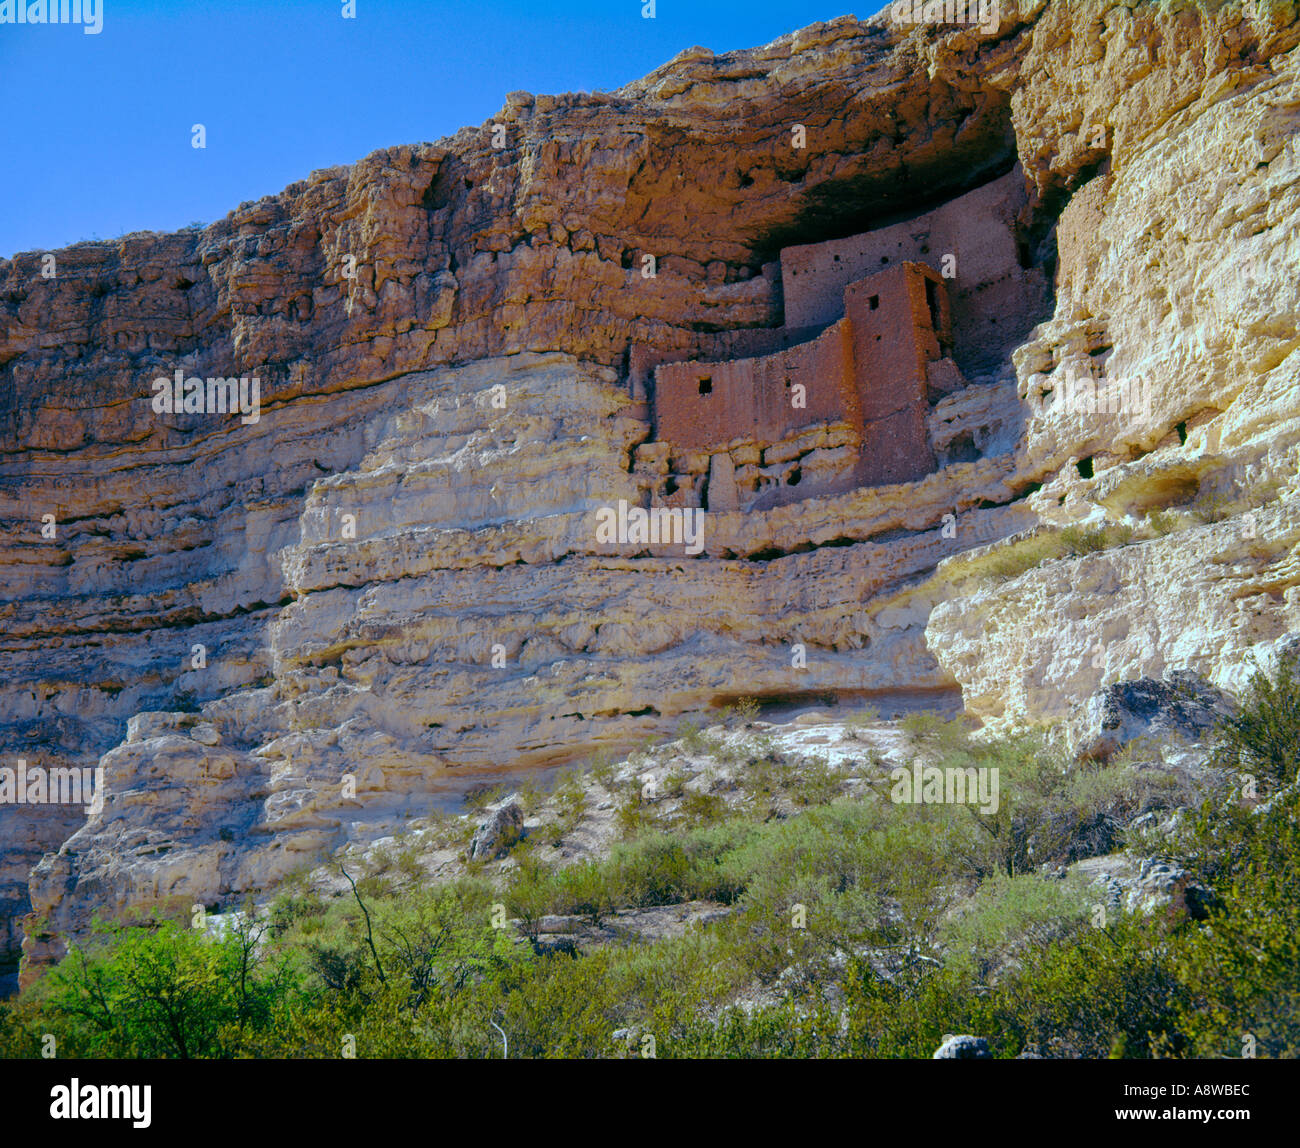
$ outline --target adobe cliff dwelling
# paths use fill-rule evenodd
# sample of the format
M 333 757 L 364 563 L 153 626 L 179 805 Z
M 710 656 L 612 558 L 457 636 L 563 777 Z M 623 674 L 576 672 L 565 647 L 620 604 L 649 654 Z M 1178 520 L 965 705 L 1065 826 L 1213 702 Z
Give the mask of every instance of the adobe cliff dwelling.
M 649 480 L 651 503 L 732 511 L 763 508 L 850 489 L 915 481 L 934 471 L 942 461 L 927 429 L 929 407 L 969 384 L 962 367 L 974 373 L 1003 359 L 1006 342 L 1020 339 L 1046 308 L 1047 288 L 1041 270 L 1022 267 L 1015 217 L 1024 203 L 1023 173 L 1017 169 L 924 215 L 862 234 L 783 248 L 778 262 L 763 269 L 784 302 L 784 326 L 731 332 L 731 343 L 750 354 L 708 353 L 676 357 L 634 345 L 630 355 L 632 390 L 650 400 L 654 438 L 637 450 L 638 468 Z

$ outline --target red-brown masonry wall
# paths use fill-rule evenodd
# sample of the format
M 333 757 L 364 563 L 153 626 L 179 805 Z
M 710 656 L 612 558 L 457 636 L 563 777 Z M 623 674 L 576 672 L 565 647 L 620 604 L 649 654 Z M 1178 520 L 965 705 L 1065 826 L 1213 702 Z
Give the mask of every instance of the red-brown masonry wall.
M 905 263 L 852 284 L 844 290 L 845 313 L 850 325 L 857 386 L 860 397 L 863 441 L 857 474 L 864 486 L 914 480 L 934 471 L 934 461 L 927 437 L 927 363 L 941 357 L 941 340 L 946 340 L 950 322 L 942 278 L 920 263 Z M 927 281 L 933 283 L 933 309 L 927 294 Z
M 784 320 L 789 327 L 810 326 L 842 316 L 841 292 L 848 285 L 885 268 L 913 260 L 943 271 L 945 256 L 952 256 L 948 286 L 953 307 L 953 358 L 968 376 L 986 372 L 1003 363 L 1033 324 L 1050 315 L 1050 288 L 1040 271 L 1022 266 L 1017 245 L 1019 216 L 1026 203 L 1026 181 L 1018 164 L 1011 172 L 921 216 L 850 237 L 784 248 L 780 255 Z
M 862 434 L 857 480 L 868 485 L 915 480 L 935 469 L 927 437 L 927 363 L 942 356 L 950 336 L 951 318 L 943 279 L 931 269 L 919 263 L 904 263 L 850 285 L 843 292 L 844 317 L 810 341 L 772 355 L 711 363 L 694 362 L 663 364 L 654 371 L 656 437 L 684 449 L 716 449 L 741 439 L 776 442 L 802 427 L 845 420 Z M 803 384 L 805 407 L 795 407 L 790 400 L 795 386 Z
M 714 363 L 689 362 L 660 365 L 655 372 L 656 437 L 688 450 L 720 447 L 737 439 L 779 440 L 796 428 L 843 419 L 857 409 L 857 395 L 851 367 L 848 322 L 841 319 L 810 342 L 767 356 Z M 796 384 L 804 385 L 806 408 L 794 407 L 791 398 Z

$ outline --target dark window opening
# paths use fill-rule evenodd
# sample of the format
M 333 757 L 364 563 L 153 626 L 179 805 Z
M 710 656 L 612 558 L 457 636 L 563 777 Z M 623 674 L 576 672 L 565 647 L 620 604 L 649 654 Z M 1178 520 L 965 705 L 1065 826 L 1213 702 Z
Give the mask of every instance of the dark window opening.
M 787 479 L 787 485 L 794 486 L 799 484 L 801 480 L 801 469 L 796 466 L 790 473 Z
M 881 261 L 880 259 L 881 264 L 888 264 L 889 260 L 888 256 L 881 256 Z
M 833 261 L 837 263 L 840 262 L 840 257 L 838 254 L 833 256 Z
M 1180 445 L 1185 445 L 1187 440 L 1187 426 L 1186 422 L 1179 422 L 1176 427 L 1176 430 L 1178 434 Z
M 870 310 L 877 310 L 879 307 L 879 295 L 874 295 L 869 297 L 868 302 Z
M 938 290 L 936 282 L 928 277 L 924 279 L 927 306 L 929 311 L 932 329 L 937 332 L 941 330 L 941 311 Z
M 966 431 L 956 436 L 949 444 L 946 451 L 947 458 L 950 463 L 962 463 L 975 461 L 980 457 L 980 453 L 975 443 L 973 433 Z
M 1093 458 L 1089 457 L 1079 461 L 1076 465 L 1079 475 L 1085 479 L 1092 479 L 1094 476 Z
M 712 393 L 712 381 L 711 376 L 704 376 L 699 381 L 699 394 L 704 395 Z
M 669 496 L 677 492 L 678 488 L 678 484 L 675 476 L 669 475 L 666 480 L 665 485 L 665 495 Z

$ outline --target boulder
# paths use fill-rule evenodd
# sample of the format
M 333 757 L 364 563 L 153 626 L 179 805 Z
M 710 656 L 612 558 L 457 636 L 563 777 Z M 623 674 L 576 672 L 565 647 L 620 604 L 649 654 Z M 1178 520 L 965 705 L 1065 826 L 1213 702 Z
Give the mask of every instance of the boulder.
M 993 1059 L 985 1038 L 966 1034 L 960 1035 L 947 1034 L 933 1055 L 932 1059 Z
M 1215 901 L 1213 890 L 1193 880 L 1189 872 L 1166 861 L 1155 859 L 1141 861 L 1138 880 L 1128 887 L 1124 905 L 1131 911 L 1148 913 L 1164 908 L 1172 919 L 1204 920 Z
M 1145 678 L 1115 683 L 1097 691 L 1086 701 L 1076 741 L 1076 753 L 1079 758 L 1106 761 L 1126 745 L 1138 739 L 1199 741 L 1203 739 L 1222 718 L 1235 711 L 1231 697 L 1195 674 L 1185 671 L 1174 671 L 1161 681 Z
M 469 852 L 471 859 L 491 860 L 505 856 L 524 833 L 524 814 L 518 803 L 511 801 L 492 812 L 489 817 L 478 825 L 472 839 Z
M 1072 870 L 1085 877 L 1097 888 L 1096 899 L 1112 913 L 1125 912 L 1147 914 L 1164 912 L 1171 921 L 1204 920 L 1214 906 L 1215 896 L 1211 889 L 1195 880 L 1192 873 L 1165 860 L 1151 857 L 1139 859 L 1121 853 L 1107 857 L 1091 858 L 1073 866 Z

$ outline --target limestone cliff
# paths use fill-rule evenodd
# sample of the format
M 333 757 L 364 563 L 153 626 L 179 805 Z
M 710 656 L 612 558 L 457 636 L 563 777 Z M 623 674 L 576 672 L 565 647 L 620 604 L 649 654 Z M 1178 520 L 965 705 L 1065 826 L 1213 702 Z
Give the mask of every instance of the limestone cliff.
M 53 279 L 36 252 L 0 262 L 0 549 L 6 572 L 0 750 L 4 764 L 103 766 L 103 807 L 0 804 L 0 945 L 34 974 L 96 910 L 227 901 L 425 806 L 460 771 L 521 769 L 671 729 L 679 715 L 731 697 L 960 690 L 970 711 L 993 721 L 1053 719 L 1101 682 L 1189 667 L 1231 686 L 1250 655 L 1296 627 L 1299 605 L 1300 347 L 1298 294 L 1300 26 L 1295 5 L 1003 2 L 998 30 L 841 19 L 722 57 L 696 48 L 613 94 L 510 96 L 490 124 L 313 175 L 202 230 L 82 244 L 57 252 Z M 776 331 L 835 318 L 787 311 L 779 263 L 814 244 L 862 258 L 895 242 L 902 258 L 924 261 L 948 278 L 957 344 L 928 383 L 924 419 L 933 472 L 894 486 L 845 482 L 853 429 L 829 424 L 782 444 L 739 438 L 723 456 L 658 447 L 647 397 L 647 363 L 726 360 L 776 350 Z M 600 543 L 593 525 L 599 507 L 650 505 L 675 474 L 707 511 L 702 546 Z M 259 379 L 259 417 L 156 412 L 151 383 L 181 376 Z M 792 459 L 827 481 L 781 506 L 716 498 L 747 466 L 789 485 Z M 1047 532 L 1108 522 L 1127 543 L 1009 568 Z M 1015 188 L 999 223 L 972 209 L 999 180 Z

